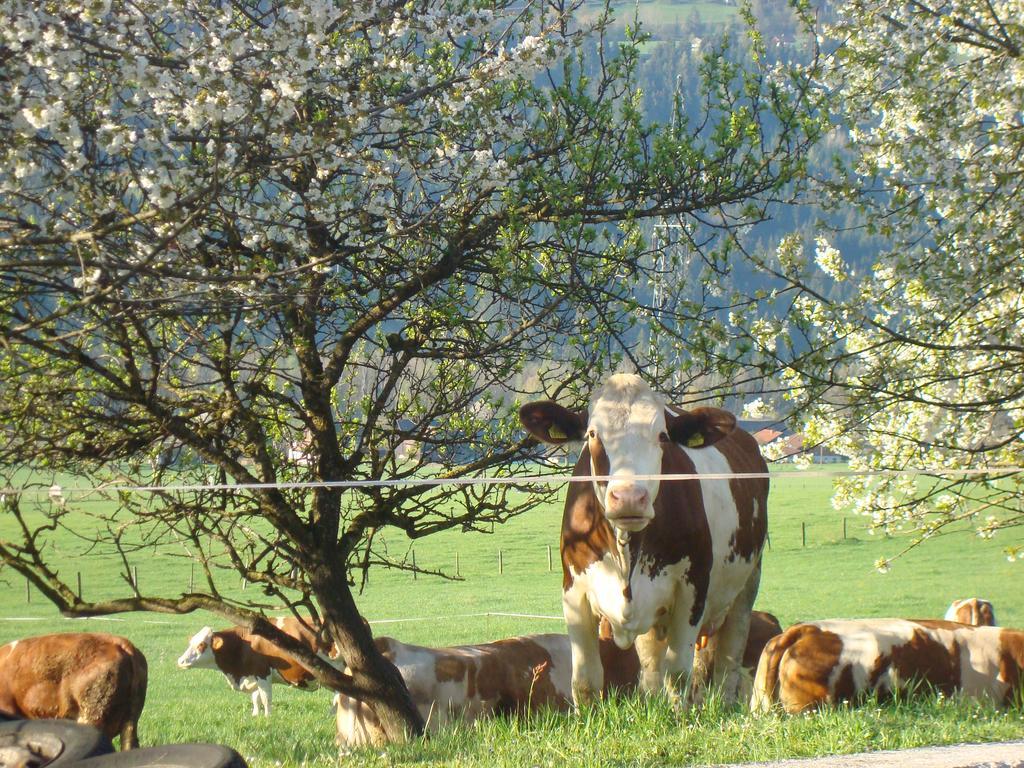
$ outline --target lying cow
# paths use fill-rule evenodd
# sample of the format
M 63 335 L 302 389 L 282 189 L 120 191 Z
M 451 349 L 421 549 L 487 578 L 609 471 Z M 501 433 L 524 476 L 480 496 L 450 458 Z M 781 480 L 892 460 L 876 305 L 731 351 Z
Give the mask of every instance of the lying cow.
M 149 668 L 144 655 L 129 641 L 122 637 L 97 633 L 60 633 L 16 640 L 0 647 L 0 716 L 34 719 L 70 719 L 96 727 L 110 739 L 120 736 L 120 750 L 138 748 L 138 721 L 145 703 Z
M 882 698 L 912 692 L 921 686 L 950 695 L 954 693 L 1006 703 L 1020 694 L 1024 661 L 1024 631 L 972 626 L 941 620 L 866 619 L 817 621 L 795 625 L 767 644 L 758 664 L 750 708 L 764 712 L 778 701 L 787 712 L 797 713 L 840 702 L 856 702 L 873 693 Z
M 571 707 L 571 649 L 568 636 L 563 634 L 540 634 L 506 639 L 484 644 L 437 648 L 431 648 L 403 643 L 388 637 L 375 638 L 377 649 L 398 668 L 430 733 L 456 720 L 471 722 L 481 717 L 534 711 L 546 707 L 562 711 Z M 377 718 L 366 704 L 350 696 L 336 694 L 338 746 L 351 747 L 383 743 L 384 737 Z M 605 666 L 605 691 L 629 692 L 636 688 L 639 671 L 638 657 L 632 648 L 621 650 L 612 642 L 609 628 L 605 623 L 600 649 L 602 662 Z
M 192 637 L 186 650 L 176 662 L 180 669 L 216 669 L 222 672 L 233 689 L 251 693 L 253 706 L 252 715 L 258 716 L 261 706 L 265 717 L 271 714 L 272 684 L 284 684 L 304 690 L 315 690 L 319 685 L 314 675 L 288 654 L 269 641 L 238 626 L 217 632 L 206 626 Z M 301 642 L 321 656 L 328 657 L 330 648 L 310 627 L 293 617 L 271 619 L 278 629 Z
M 771 639 L 783 632 L 781 624 L 773 614 L 755 610 L 751 612 L 749 631 L 741 663 L 742 667 L 749 671 L 753 676 L 764 648 Z
M 953 621 L 978 626 L 996 626 L 993 606 L 989 601 L 977 598 L 957 599 L 950 606 L 944 617 L 946 621 Z
M 572 410 L 551 401 L 529 403 L 520 408 L 520 422 L 533 437 L 548 444 L 582 443 L 582 452 L 572 474 L 578 479 L 568 489 L 562 523 L 563 609 L 572 646 L 574 699 L 580 703 L 601 694 L 603 682 L 598 645 L 598 618 L 608 618 L 616 642 L 623 648 L 635 642 L 643 672 L 641 683 L 646 691 L 665 689 L 673 697 L 690 677 L 698 635 L 709 635 L 708 670 L 728 702 L 738 699 L 740 683 L 739 662 L 746 642 L 751 608 L 757 594 L 767 527 L 768 470 L 755 439 L 737 426 L 734 415 L 716 408 L 679 409 L 669 405 L 638 376 L 617 373 L 597 389 L 587 410 Z M 701 479 L 659 479 L 672 474 L 699 475 Z

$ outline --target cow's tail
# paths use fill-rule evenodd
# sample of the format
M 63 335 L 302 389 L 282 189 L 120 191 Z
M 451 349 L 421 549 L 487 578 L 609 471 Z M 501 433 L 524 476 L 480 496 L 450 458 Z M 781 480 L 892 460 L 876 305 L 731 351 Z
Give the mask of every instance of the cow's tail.
M 124 649 L 128 658 L 131 672 L 129 690 L 129 711 L 120 733 L 120 747 L 122 751 L 139 747 L 138 730 L 138 722 L 145 704 L 148 682 L 148 664 L 144 655 L 134 645 Z
M 779 693 L 779 670 L 783 657 L 787 650 L 803 635 L 788 631 L 772 638 L 765 646 L 759 659 L 754 679 L 750 705 L 751 711 L 764 713 L 770 711 L 774 703 L 778 701 Z

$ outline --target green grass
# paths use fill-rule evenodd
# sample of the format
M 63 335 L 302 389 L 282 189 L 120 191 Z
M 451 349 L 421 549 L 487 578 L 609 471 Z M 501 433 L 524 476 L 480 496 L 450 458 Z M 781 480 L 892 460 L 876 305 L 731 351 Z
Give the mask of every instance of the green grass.
M 738 18 L 737 6 L 711 2 L 668 2 L 664 0 L 643 0 L 637 8 L 636 2 L 612 2 L 613 14 L 612 26 L 633 25 L 637 11 L 643 30 L 660 36 L 662 32 L 661 27 L 673 27 L 684 24 L 691 16 L 698 15 L 705 23 L 722 24 Z M 594 21 L 603 8 L 603 2 L 586 2 L 575 14 L 580 22 Z
M 829 712 L 811 717 L 755 717 L 715 705 L 680 716 L 659 700 L 611 702 L 577 716 L 554 714 L 523 720 L 482 722 L 412 745 L 360 753 L 359 760 L 371 764 L 466 765 L 645 765 L 727 762 L 956 742 L 1020 738 L 1024 733 L 1020 710 L 1000 711 L 978 705 L 937 701 Z M 900 560 L 885 576 L 872 570 L 875 559 L 898 552 L 906 542 L 867 534 L 862 518 L 848 517 L 843 539 L 843 516 L 830 508 L 830 480 L 783 470 L 774 477 L 769 509 L 771 549 L 766 552 L 758 608 L 774 612 L 784 624 L 815 618 L 873 616 L 940 616 L 953 598 L 977 595 L 993 600 L 1001 625 L 1024 626 L 1020 565 L 1006 562 L 999 539 L 984 541 L 966 531 L 937 538 Z M 149 693 L 140 728 L 143 745 L 182 741 L 213 741 L 235 746 L 257 768 L 334 764 L 333 722 L 328 691 L 305 693 L 274 687 L 274 716 L 268 720 L 251 718 L 249 697 L 230 690 L 221 676 L 210 671 L 177 671 L 175 661 L 191 635 L 204 624 L 224 625 L 211 615 L 129 614 L 105 619 L 63 620 L 34 590 L 27 604 L 24 580 L 0 570 L 0 641 L 52 631 L 107 631 L 128 636 L 146 653 L 150 667 Z M 479 642 L 517 634 L 564 630 L 562 621 L 480 615 L 506 612 L 559 616 L 561 579 L 557 547 L 561 506 L 558 502 L 498 527 L 493 534 L 448 532 L 415 542 L 416 564 L 454 575 L 457 552 L 461 580 L 454 581 L 403 572 L 371 572 L 370 584 L 357 600 L 376 632 L 427 645 Z M 123 592 L 123 565 L 109 554 L 83 554 L 82 545 L 62 531 L 48 545 L 69 577 L 80 570 L 87 598 Z M 167 542 L 158 552 L 133 555 L 144 594 L 175 594 L 187 589 L 190 569 L 181 547 Z M 407 553 L 411 543 L 399 532 L 389 532 L 385 538 L 391 554 Z M 241 595 L 238 578 L 225 576 L 225 583 Z M 8 533 L 11 521 L 0 518 L 0 537 Z M 547 546 L 552 546 L 553 571 L 547 568 Z M 498 573 L 498 549 L 502 550 L 503 574 Z
M 894 749 L 960 741 L 968 722 L 973 738 L 995 740 L 1019 737 L 1024 725 L 1020 711 L 1000 711 L 974 703 L 932 699 L 901 704 L 825 711 L 807 716 L 752 716 L 738 708 L 725 708 L 713 701 L 696 711 L 677 713 L 661 698 L 606 701 L 577 715 L 548 714 L 528 719 L 478 721 L 421 744 L 359 753 L 359 764 L 370 766 L 402 764 L 478 766 L 489 765 L 516 766 L 656 766 L 761 761 L 790 757 L 849 753 L 869 749 Z

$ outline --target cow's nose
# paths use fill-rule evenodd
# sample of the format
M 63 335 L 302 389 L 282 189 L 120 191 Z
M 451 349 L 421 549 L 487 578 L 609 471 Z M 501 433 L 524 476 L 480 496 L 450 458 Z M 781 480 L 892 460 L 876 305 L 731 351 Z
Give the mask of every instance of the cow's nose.
M 609 485 L 608 492 L 608 513 L 615 515 L 627 515 L 634 512 L 641 513 L 645 511 L 647 506 L 649 497 L 648 490 L 642 486 L 630 483 L 624 484 Z

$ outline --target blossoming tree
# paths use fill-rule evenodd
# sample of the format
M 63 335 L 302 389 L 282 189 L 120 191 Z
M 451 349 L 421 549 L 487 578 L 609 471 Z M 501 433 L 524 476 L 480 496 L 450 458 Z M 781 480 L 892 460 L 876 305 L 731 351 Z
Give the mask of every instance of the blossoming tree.
M 637 342 L 626 332 L 643 319 L 635 286 L 654 262 L 637 225 L 650 218 L 692 221 L 709 211 L 726 212 L 733 225 L 785 196 L 816 129 L 801 100 L 755 62 L 748 71 L 709 63 L 705 120 L 661 129 L 643 123 L 632 78 L 638 50 L 632 39 L 605 52 L 601 21 L 591 37 L 572 23 L 572 5 L 555 2 L 239 0 L 215 3 L 3 0 L 0 33 L 0 314 L 5 328 L 0 353 L 0 465 L 8 474 L 0 541 L 0 563 L 25 575 L 66 614 L 209 609 L 274 640 L 312 668 L 326 684 L 371 703 L 389 740 L 423 728 L 397 672 L 376 652 L 351 593 L 360 567 L 409 564 L 375 545 L 378 532 L 392 527 L 414 538 L 451 527 L 473 528 L 523 512 L 537 501 L 501 487 L 436 487 L 417 480 L 515 472 L 531 452 L 514 423 L 517 386 L 558 396 Z M 72 530 L 93 552 L 115 552 L 124 564 L 124 593 L 86 600 L 70 586 L 54 558 L 67 554 L 51 536 L 56 528 Z M 201 571 L 199 583 L 183 594 L 150 594 L 128 577 L 131 558 L 155 545 L 187 556 Z M 346 675 L 305 651 L 261 618 L 261 610 L 275 603 L 318 618 L 352 670 Z M 110 493 L 108 505 L 89 505 L 57 488 L 35 505 L 26 468 L 69 471 L 89 485 L 148 486 L 150 491 Z M 257 587 L 240 596 L 227 588 L 229 574 Z M 581 51 L 586 40 L 603 54 L 584 67 Z
M 777 294 L 788 311 L 747 326 L 764 356 L 786 365 L 792 403 L 807 416 L 806 435 L 811 444 L 825 443 L 851 458 L 852 469 L 906 471 L 938 468 L 945 473 L 926 481 L 914 473 L 842 480 L 835 502 L 865 511 L 881 529 L 912 529 L 917 544 L 959 521 L 970 520 L 983 537 L 1022 524 L 1023 476 L 998 470 L 1024 464 L 1024 196 L 1020 193 L 1024 169 L 1024 32 L 1018 2 L 855 0 L 835 7 L 840 17 L 828 33 L 839 45 L 828 86 L 835 90 L 836 123 L 846 127 L 844 182 L 829 192 L 834 212 L 856 205 L 861 241 L 873 255 L 868 264 L 849 258 L 850 231 L 824 233 L 806 250 L 797 236 L 784 242 L 770 268 L 790 286 Z M 1012 560 L 1021 549 L 1011 541 L 1006 549 Z

